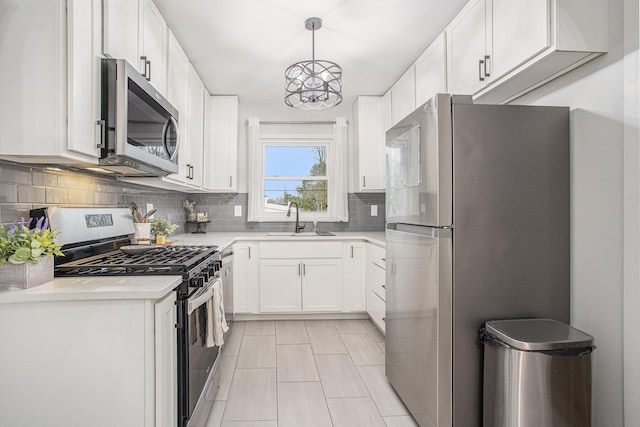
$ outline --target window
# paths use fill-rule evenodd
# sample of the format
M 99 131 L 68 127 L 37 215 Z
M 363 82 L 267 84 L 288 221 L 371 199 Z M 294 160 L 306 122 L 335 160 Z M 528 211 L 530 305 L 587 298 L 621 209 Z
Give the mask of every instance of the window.
M 249 177 L 249 198 L 248 221 L 280 222 L 291 221 L 294 215 L 286 216 L 290 203 L 297 203 L 301 221 L 347 221 L 347 198 L 345 166 L 346 160 L 345 148 L 342 140 L 346 141 L 346 122 L 338 132 L 335 126 L 324 125 L 320 130 L 297 125 L 289 132 L 285 132 L 278 128 L 278 133 L 260 132 L 256 120 L 249 119 L 248 133 L 249 155 L 248 173 Z M 256 128 L 250 128 L 252 122 Z M 298 133 L 304 129 L 307 133 Z
M 295 202 L 301 212 L 320 214 L 328 212 L 328 190 L 327 155 L 328 145 L 269 145 L 264 145 L 264 168 L 263 187 L 265 201 L 263 208 L 265 213 L 279 213 L 286 212 L 290 202 Z

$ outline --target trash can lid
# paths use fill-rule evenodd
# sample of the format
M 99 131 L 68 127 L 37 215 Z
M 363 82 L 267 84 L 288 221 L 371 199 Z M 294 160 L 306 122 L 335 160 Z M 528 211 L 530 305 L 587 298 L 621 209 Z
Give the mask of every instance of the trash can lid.
M 538 351 L 585 348 L 593 346 L 593 338 L 592 336 L 561 322 L 549 319 L 516 319 L 512 320 L 505 320 L 487 321 L 485 327 L 487 332 L 494 336 L 505 343 L 517 349 L 529 351 Z

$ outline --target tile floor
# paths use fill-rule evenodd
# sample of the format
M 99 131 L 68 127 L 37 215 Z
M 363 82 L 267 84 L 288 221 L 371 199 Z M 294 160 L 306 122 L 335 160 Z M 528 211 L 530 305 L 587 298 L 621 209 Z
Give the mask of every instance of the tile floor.
M 314 320 L 310 321 L 255 321 L 234 323 L 222 358 L 220 387 L 206 427 L 333 427 L 386 427 L 413 427 L 417 425 L 386 379 L 384 373 L 384 337 L 369 320 Z

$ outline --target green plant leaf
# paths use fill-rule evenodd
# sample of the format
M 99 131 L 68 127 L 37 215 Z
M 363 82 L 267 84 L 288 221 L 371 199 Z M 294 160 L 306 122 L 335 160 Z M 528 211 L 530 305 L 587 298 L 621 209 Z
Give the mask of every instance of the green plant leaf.
M 29 248 L 21 247 L 16 250 L 14 254 L 11 255 L 8 259 L 9 262 L 13 264 L 21 264 L 26 262 L 30 259 L 31 255 L 31 251 Z

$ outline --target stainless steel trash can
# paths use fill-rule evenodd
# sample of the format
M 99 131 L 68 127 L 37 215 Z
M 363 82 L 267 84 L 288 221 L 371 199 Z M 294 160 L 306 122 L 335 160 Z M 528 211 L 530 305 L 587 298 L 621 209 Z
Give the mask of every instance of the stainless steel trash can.
M 591 427 L 591 353 L 595 349 L 593 337 L 564 323 L 546 319 L 489 320 L 481 331 L 481 340 L 484 344 L 483 427 Z

